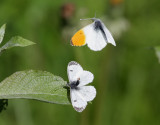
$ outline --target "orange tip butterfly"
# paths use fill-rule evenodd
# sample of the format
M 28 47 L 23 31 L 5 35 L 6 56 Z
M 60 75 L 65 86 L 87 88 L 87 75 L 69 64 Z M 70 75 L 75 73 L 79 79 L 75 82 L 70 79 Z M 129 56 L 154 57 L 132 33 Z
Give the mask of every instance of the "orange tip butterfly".
M 87 44 L 90 49 L 94 51 L 99 51 L 103 49 L 107 44 L 107 43 L 111 43 L 112 45 L 116 46 L 116 44 L 110 32 L 106 27 L 102 21 L 100 19 L 96 18 L 90 18 L 86 19 L 80 19 L 82 20 L 86 20 L 90 19 L 94 22 L 90 24 L 81 29 L 77 32 L 74 35 L 71 39 L 71 45 L 74 46 L 83 46 Z

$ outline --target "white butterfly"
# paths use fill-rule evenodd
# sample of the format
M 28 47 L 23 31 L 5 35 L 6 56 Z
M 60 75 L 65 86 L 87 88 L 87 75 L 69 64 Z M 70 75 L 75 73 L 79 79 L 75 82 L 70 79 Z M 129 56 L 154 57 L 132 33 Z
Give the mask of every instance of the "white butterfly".
M 107 44 L 107 43 L 111 43 L 112 45 L 116 46 L 116 44 L 110 32 L 106 27 L 103 22 L 99 19 L 95 18 L 88 18 L 94 21 L 90 24 L 81 29 L 77 32 L 74 35 L 71 40 L 71 45 L 76 46 L 82 46 L 87 44 L 90 49 L 95 51 L 99 51 L 103 49 Z
M 91 72 L 83 70 L 83 69 L 77 62 L 73 61 L 71 61 L 68 65 L 67 70 L 69 81 L 68 85 L 70 88 L 70 96 L 72 105 L 74 109 L 78 112 L 82 112 L 85 108 L 87 106 L 87 102 L 90 101 L 91 101 L 95 98 L 96 94 L 96 89 L 92 86 L 84 86 L 92 82 L 94 78 L 93 74 Z

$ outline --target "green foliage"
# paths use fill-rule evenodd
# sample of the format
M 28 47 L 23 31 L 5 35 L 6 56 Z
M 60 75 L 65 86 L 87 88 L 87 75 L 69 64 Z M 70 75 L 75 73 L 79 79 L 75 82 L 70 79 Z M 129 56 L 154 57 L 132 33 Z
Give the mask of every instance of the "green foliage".
M 1 52 L 7 49 L 9 49 L 16 46 L 24 47 L 27 46 L 34 44 L 36 44 L 19 36 L 14 36 L 16 37 L 12 37 L 9 41 L 10 42 L 8 42 L 0 48 L 0 55 L 1 53 Z M 6 99 L 1 99 L 0 97 L 0 112 L 3 110 L 5 110 L 8 104 L 8 100 Z M 6 24 L 5 24 L 1 26 L 0 29 L 0 45 L 2 43 L 4 36 L 5 32 Z
M 20 47 L 24 47 L 35 44 L 35 43 L 32 42 L 19 36 L 14 36 L 16 37 L 12 37 L 9 41 L 10 42 L 8 42 L 3 46 L 0 48 L 0 52 L 2 52 L 4 50 L 9 49 L 13 47 L 19 46 Z
M 34 42 L 30 41 L 19 36 L 14 36 L 16 37 L 13 37 L 4 45 L 0 48 L 0 53 L 5 50 L 8 49 L 9 49 L 13 47 L 19 46 L 20 47 L 24 47 L 35 44 Z M 6 24 L 5 24 L 1 26 L 0 31 L 0 45 L 2 43 L 4 36 L 5 32 Z
M 26 70 L 28 71 L 20 71 L 15 73 L 4 80 L 0 83 L 0 99 L 13 99 L 17 98 L 34 99 L 47 102 L 59 104 L 70 104 L 70 103 L 67 97 L 67 89 L 65 88 L 66 84 L 66 82 L 60 77 L 54 75 L 48 72 L 42 71 Z

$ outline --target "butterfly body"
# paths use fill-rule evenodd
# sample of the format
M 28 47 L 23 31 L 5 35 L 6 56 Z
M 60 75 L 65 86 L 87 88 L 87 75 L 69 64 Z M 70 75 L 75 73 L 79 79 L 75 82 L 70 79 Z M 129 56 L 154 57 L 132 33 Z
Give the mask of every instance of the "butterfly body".
M 79 84 L 80 83 L 78 79 L 77 81 L 74 81 L 69 84 L 69 87 L 72 89 L 78 89 L 78 87 L 77 87 Z

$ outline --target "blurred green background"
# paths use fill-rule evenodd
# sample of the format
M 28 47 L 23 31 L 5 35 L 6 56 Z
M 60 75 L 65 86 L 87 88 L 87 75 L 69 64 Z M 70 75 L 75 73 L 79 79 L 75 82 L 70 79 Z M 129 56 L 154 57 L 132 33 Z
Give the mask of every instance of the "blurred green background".
M 160 45 L 160 1 L 156 0 L 149 1 L 143 0 L 100 0 L 96 1 L 88 0 L 83 1 L 81 0 L 77 1 L 71 0 L 69 1 L 63 0 L 0 0 L 0 25 L 7 23 L 6 33 L 2 45 L 9 40 L 12 36 L 19 35 L 38 44 L 24 48 L 14 48 L 7 51 L 0 56 L 0 81 L 17 71 L 29 69 L 35 69 L 48 71 L 56 75 L 61 76 L 64 80 L 68 81 L 66 69 L 69 62 L 73 60 L 79 62 L 83 68 L 92 72 L 95 76 L 94 81 L 90 84 L 95 86 L 97 90 L 97 95 L 92 104 L 88 104 L 87 108 L 81 113 L 77 113 L 71 106 L 63 105 L 51 104 L 33 100 L 25 100 L 21 99 L 9 100 L 9 105 L 6 111 L 3 111 L 0 115 L 0 125 L 85 125 L 160 125 L 160 65 L 152 47 Z M 117 46 L 115 47 L 110 44 L 105 47 L 102 51 L 98 52 L 91 51 L 87 46 L 81 47 L 71 47 L 70 42 L 71 36 L 78 30 L 91 22 L 85 21 L 79 21 L 80 18 L 95 17 L 95 12 L 97 17 L 103 21 L 113 34 L 116 41 Z

